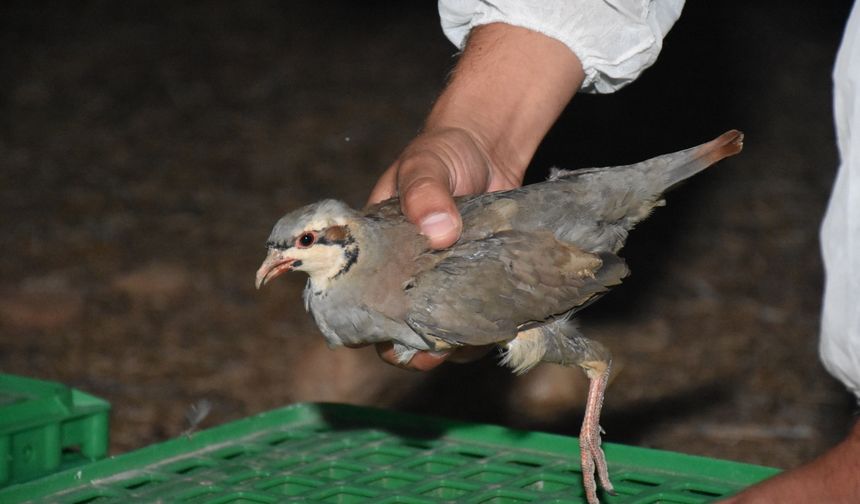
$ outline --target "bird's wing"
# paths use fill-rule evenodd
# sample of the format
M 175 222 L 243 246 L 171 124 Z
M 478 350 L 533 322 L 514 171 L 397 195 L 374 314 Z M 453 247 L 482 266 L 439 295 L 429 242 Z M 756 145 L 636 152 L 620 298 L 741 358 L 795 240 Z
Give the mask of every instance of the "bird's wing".
M 428 339 L 437 338 L 460 345 L 481 345 L 510 340 L 515 337 L 520 326 L 533 322 L 540 322 L 565 313 L 588 302 L 620 281 L 629 272 L 623 261 L 613 254 L 605 253 L 598 255 L 585 252 L 570 244 L 558 240 L 549 232 L 504 231 L 486 238 L 459 244 L 452 248 L 434 253 L 446 256 L 433 267 L 415 276 L 405 287 L 410 304 L 406 320 L 412 329 Z
M 404 218 L 400 205 L 399 198 L 394 197 L 375 204 L 366 206 L 362 211 L 364 217 L 374 220 L 378 220 L 391 219 L 400 220 Z

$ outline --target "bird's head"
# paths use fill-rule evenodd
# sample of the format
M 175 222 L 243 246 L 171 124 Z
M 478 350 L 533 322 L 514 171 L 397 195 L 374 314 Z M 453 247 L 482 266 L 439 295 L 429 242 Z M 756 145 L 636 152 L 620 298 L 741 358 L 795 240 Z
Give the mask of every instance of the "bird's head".
M 323 200 L 291 212 L 282 217 L 275 225 L 267 242 L 268 254 L 256 275 L 256 286 L 259 288 L 284 272 L 296 270 L 307 272 L 313 282 L 324 283 L 348 271 L 358 259 L 359 248 L 350 226 L 359 214 L 345 204 L 336 200 Z

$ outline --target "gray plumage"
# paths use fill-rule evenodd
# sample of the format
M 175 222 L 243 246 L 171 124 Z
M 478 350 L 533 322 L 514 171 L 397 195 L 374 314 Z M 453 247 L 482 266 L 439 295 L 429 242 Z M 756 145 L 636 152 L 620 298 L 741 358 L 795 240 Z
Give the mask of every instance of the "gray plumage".
M 443 250 L 430 250 L 425 239 L 403 216 L 396 198 L 358 212 L 335 200 L 325 200 L 288 213 L 276 223 L 268 242 L 269 254 L 257 274 L 258 287 L 284 271 L 299 270 L 309 272 L 304 301 L 330 346 L 352 346 L 393 340 L 398 357 L 406 363 L 418 350 L 443 350 L 466 345 L 499 344 L 505 352 L 502 363 L 522 373 L 541 361 L 583 367 L 592 382 L 582 435 L 584 471 L 591 464 L 585 483 L 589 502 L 596 502 L 593 474 L 596 470 L 605 489 L 611 490 L 600 445 L 597 417 L 609 372 L 610 353 L 601 345 L 582 336 L 569 319 L 575 313 L 621 282 L 629 270 L 618 254 L 632 228 L 662 203 L 663 192 L 721 159 L 741 151 L 743 135 L 731 130 L 709 143 L 628 166 L 554 171 L 547 181 L 508 191 L 456 198 L 463 221 L 463 234 L 453 246 Z

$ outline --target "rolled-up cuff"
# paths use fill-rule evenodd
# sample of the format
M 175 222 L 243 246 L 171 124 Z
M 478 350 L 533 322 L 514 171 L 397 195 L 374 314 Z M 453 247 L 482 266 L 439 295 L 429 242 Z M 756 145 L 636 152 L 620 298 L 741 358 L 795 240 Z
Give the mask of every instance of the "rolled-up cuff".
M 514 1 L 510 0 L 439 0 L 439 10 L 443 31 L 454 44 L 462 48 L 472 28 L 491 23 L 504 23 L 532 30 L 561 41 L 575 53 L 583 66 L 585 77 L 581 90 L 586 92 L 609 93 L 617 90 L 634 80 L 656 60 L 662 47 L 662 40 L 680 14 L 684 0 L 545 0 Z

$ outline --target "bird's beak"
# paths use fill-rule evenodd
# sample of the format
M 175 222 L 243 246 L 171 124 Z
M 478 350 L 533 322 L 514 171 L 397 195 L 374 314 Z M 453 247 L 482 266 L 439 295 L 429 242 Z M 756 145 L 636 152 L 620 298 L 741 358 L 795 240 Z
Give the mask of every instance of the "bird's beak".
M 256 274 L 256 289 L 260 288 L 270 281 L 283 273 L 291 270 L 296 259 L 285 256 L 283 251 L 270 249 L 267 256 L 258 270 Z

